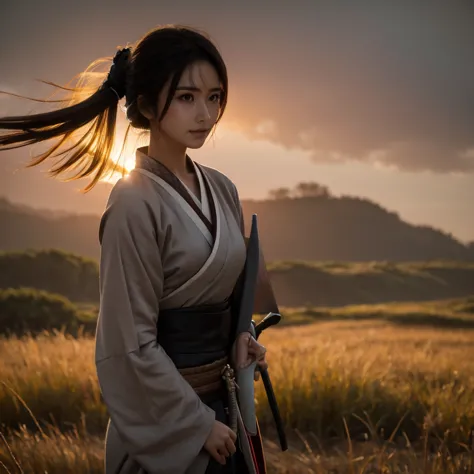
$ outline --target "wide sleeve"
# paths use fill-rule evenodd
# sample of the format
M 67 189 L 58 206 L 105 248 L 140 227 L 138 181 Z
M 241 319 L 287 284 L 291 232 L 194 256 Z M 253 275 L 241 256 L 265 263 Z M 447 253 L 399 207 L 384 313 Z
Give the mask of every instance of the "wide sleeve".
M 204 404 L 191 387 L 179 373 L 169 357 L 157 342 L 157 319 L 159 315 L 159 303 L 163 289 L 163 271 L 158 241 L 159 228 L 147 203 L 134 189 L 121 188 L 118 192 L 112 193 L 100 226 L 101 255 L 100 262 L 100 308 L 97 327 L 95 359 L 98 379 L 103 398 L 112 421 L 128 454 L 149 474 L 183 473 L 192 463 L 201 450 L 212 428 L 215 418 L 215 412 Z

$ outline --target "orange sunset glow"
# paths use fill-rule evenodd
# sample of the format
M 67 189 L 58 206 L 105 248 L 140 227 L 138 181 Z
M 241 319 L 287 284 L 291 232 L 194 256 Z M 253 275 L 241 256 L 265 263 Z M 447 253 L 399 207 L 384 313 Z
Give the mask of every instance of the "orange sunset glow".
M 9 4 L 2 16 L 2 44 L 0 89 L 35 97 L 47 97 L 52 89 L 34 81 L 39 78 L 65 84 L 98 58 L 111 57 L 119 45 L 132 44 L 156 24 L 178 22 L 204 28 L 214 38 L 227 63 L 230 83 L 228 108 L 215 134 L 201 149 L 189 151 L 193 159 L 221 170 L 234 180 L 243 199 L 264 199 L 272 189 L 295 186 L 302 181 L 313 181 L 329 187 L 334 195 L 350 195 L 370 199 L 398 214 L 409 223 L 433 226 L 466 243 L 474 239 L 474 224 L 470 217 L 474 200 L 472 115 L 468 108 L 474 75 L 471 58 L 472 32 L 472 8 L 433 6 L 428 12 L 417 6 L 339 7 L 306 2 L 300 8 L 276 10 L 270 15 L 263 5 L 221 6 L 210 16 L 189 3 L 188 7 L 144 5 L 136 10 L 132 18 L 120 13 L 119 1 L 113 9 L 87 2 L 71 16 L 68 9 L 49 2 L 38 15 L 52 21 L 45 23 Z M 99 213 L 116 174 L 86 196 L 77 193 L 82 183 L 59 184 L 46 179 L 43 172 L 22 169 L 33 150 L 11 150 L 2 161 L 1 187 L 5 196 L 16 202 L 54 209 Z M 0 113 L 12 114 L 41 109 L 41 105 L 0 95 Z M 132 138 L 124 153 L 125 169 L 132 169 L 136 143 Z M 25 50 L 17 55 L 14 37 L 21 35 Z M 123 111 L 119 111 L 118 138 L 123 133 L 125 122 Z M 90 25 L 87 35 L 78 26 L 81 22 Z M 56 14 L 64 15 L 58 21 L 53 20 Z M 244 35 L 240 24 L 246 24 Z
M 416 2 L 352 0 L 233 1 L 211 0 L 80 0 L 9 0 L 0 9 L 0 473 L 123 474 L 277 474 L 338 473 L 449 474 L 474 472 L 474 283 L 474 2 Z

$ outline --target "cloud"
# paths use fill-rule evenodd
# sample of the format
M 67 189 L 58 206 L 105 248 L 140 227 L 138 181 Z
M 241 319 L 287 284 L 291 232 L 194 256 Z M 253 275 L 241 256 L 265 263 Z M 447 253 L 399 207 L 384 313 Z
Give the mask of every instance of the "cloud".
M 128 4 L 125 0 L 116 0 L 114 10 L 92 0 L 85 0 L 74 19 L 59 0 L 50 0 L 39 15 L 24 15 L 29 6 L 12 6 L 0 29 L 0 36 L 4 49 L 1 60 L 4 83 L 17 85 L 19 80 L 30 81 L 36 77 L 62 82 L 68 80 L 96 58 L 113 53 L 117 44 L 135 41 L 158 24 L 178 22 L 195 26 L 208 32 L 222 51 L 229 70 L 230 88 L 229 107 L 222 122 L 244 132 L 250 138 L 266 139 L 287 148 L 305 150 L 314 162 L 333 162 L 356 161 L 388 166 L 408 171 L 461 172 L 474 170 L 474 126 L 474 62 L 472 58 L 474 39 L 474 6 L 470 3 L 398 1 L 394 2 L 293 0 L 290 4 L 276 8 L 274 2 L 223 2 L 216 0 L 203 0 L 203 8 L 196 9 L 194 0 L 159 3 L 143 0 L 133 19 L 123 13 Z M 20 55 L 16 42 L 19 27 L 28 51 Z M 91 31 L 100 31 L 100 35 L 82 35 L 78 25 L 86 21 Z M 43 18 L 48 18 L 54 13 L 56 19 L 45 34 Z M 29 86 L 21 88 L 22 93 L 39 94 Z M 46 43 L 37 43 L 38 34 Z M 25 0 L 26 4 L 34 6 L 33 0 Z
M 409 171 L 457 172 L 472 171 L 474 166 L 474 62 L 471 58 L 474 41 L 474 8 L 431 4 L 427 6 L 401 3 L 368 7 L 322 7 L 316 1 L 313 9 L 308 8 L 293 17 L 270 18 L 268 25 L 273 31 L 258 42 L 255 37 L 245 59 L 239 55 L 233 68 L 235 79 L 229 103 L 229 122 L 252 138 L 265 138 L 290 149 L 295 148 L 306 150 L 315 162 L 342 162 L 350 160 L 375 163 Z M 252 25 L 248 25 L 248 35 L 252 37 Z

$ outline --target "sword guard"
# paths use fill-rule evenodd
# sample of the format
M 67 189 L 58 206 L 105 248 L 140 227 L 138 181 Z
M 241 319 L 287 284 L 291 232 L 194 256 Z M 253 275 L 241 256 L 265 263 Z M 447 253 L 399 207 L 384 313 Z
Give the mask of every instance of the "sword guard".
M 262 320 L 260 323 L 256 324 L 254 320 L 252 320 L 252 323 L 255 328 L 255 338 L 258 339 L 258 338 L 263 331 L 269 327 L 277 324 L 281 321 L 282 317 L 280 313 L 269 312 Z

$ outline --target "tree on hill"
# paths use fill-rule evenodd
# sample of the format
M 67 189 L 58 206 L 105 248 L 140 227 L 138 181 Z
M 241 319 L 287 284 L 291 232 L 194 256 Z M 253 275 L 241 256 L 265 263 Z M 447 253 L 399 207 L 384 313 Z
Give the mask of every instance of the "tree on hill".
M 293 197 L 296 198 L 328 198 L 331 196 L 331 192 L 327 186 L 314 182 L 300 182 L 292 189 L 285 187 L 277 188 L 269 191 L 268 195 L 269 199 L 276 200 L 289 199 Z
M 276 189 L 268 191 L 268 197 L 273 200 L 278 200 L 287 199 L 291 198 L 291 191 L 289 188 L 285 187 L 281 187 Z
M 331 194 L 328 187 L 315 182 L 302 182 L 295 186 L 294 192 L 297 197 L 301 197 L 305 198 L 308 197 L 327 198 L 331 196 Z

